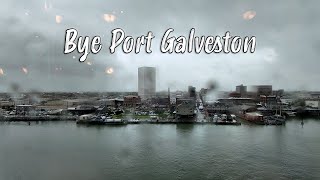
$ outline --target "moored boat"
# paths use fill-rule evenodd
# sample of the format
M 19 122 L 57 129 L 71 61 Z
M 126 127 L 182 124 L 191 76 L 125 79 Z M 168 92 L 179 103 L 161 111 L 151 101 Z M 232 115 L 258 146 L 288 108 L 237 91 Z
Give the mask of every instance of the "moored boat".
M 95 115 L 91 114 L 87 114 L 83 115 L 79 116 L 79 117 L 76 121 L 77 124 L 86 124 L 92 119 L 96 117 Z
M 264 125 L 265 123 L 263 116 L 263 115 L 257 112 L 248 112 L 250 113 L 245 113 L 243 117 L 243 119 L 247 120 L 248 121 L 256 124 L 260 124 Z
M 296 112 L 285 112 L 286 118 L 292 118 L 296 117 Z
M 141 123 L 139 119 L 130 119 L 126 121 L 128 122 L 126 123 L 133 124 L 137 124 Z
M 236 116 L 232 114 L 230 115 L 223 114 L 219 117 L 218 115 L 214 115 L 213 120 L 213 122 L 217 125 L 241 125 L 241 123 L 236 120 Z
M 123 125 L 127 124 L 126 121 L 125 121 L 121 119 L 116 119 L 108 118 L 104 116 L 87 115 L 84 115 L 80 116 L 76 123 L 79 124 L 97 125 Z
M 284 125 L 285 123 L 285 117 L 280 115 L 275 115 L 271 116 L 267 116 L 263 119 L 265 119 L 265 124 L 268 125 Z

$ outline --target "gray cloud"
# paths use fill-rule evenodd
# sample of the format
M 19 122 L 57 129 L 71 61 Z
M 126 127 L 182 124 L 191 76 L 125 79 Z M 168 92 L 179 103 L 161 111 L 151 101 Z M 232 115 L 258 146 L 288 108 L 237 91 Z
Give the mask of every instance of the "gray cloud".
M 0 8 L 0 67 L 5 71 L 5 76 L 0 76 L 0 91 L 7 91 L 11 82 L 16 82 L 25 90 L 34 89 L 50 91 L 137 91 L 137 68 L 144 65 L 157 67 L 158 75 L 157 90 L 164 90 L 169 86 L 174 89 L 187 89 L 187 85 L 194 85 L 199 88 L 204 86 L 211 80 L 217 81 L 221 90 L 232 90 L 236 84 L 273 84 L 275 88 L 319 90 L 318 82 L 320 78 L 318 68 L 320 64 L 318 59 L 319 55 L 320 39 L 317 34 L 320 24 L 318 8 L 319 4 L 316 0 L 306 1 L 253 1 L 211 1 L 207 0 L 197 1 L 172 1 L 166 0 L 153 2 L 145 0 L 131 1 L 127 0 L 115 1 L 79 1 L 75 2 L 59 0 L 35 1 L 22 2 L 17 0 L 5 0 Z M 257 36 L 257 48 L 255 54 L 186 54 L 182 55 L 172 54 L 164 54 L 159 51 L 160 39 L 164 32 L 171 27 L 175 29 L 175 35 L 186 35 L 192 27 L 196 29 L 196 35 L 223 35 L 226 31 L 230 31 L 232 35 Z M 118 27 L 124 29 L 126 34 L 136 36 L 145 35 L 148 31 L 152 31 L 156 37 L 152 45 L 153 54 L 124 54 L 120 52 L 110 55 L 108 49 L 111 38 L 111 30 Z M 78 62 L 79 54 L 63 54 L 65 30 L 72 27 L 76 28 L 81 35 L 102 35 L 103 50 L 96 55 L 90 54 L 88 58 L 93 65 Z M 249 10 L 257 11 L 256 17 L 249 21 L 243 19 L 242 14 Z M 115 22 L 108 23 L 103 20 L 103 14 L 113 13 L 117 16 Z M 63 17 L 61 24 L 54 23 L 56 14 Z M 104 72 L 106 68 L 114 68 L 114 74 L 108 75 Z M 21 71 L 22 66 L 29 70 L 27 76 Z M 44 8 L 45 2 L 52 7 L 45 12 Z

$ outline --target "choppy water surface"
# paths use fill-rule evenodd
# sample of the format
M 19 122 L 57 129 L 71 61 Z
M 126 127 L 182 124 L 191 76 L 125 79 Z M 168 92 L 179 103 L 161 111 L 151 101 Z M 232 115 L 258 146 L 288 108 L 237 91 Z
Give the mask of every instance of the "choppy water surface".
M 320 120 L 306 120 L 302 128 L 299 120 L 289 120 L 285 126 L 260 126 L 245 124 L 238 126 L 192 125 L 139 125 L 92 127 L 78 126 L 73 122 L 55 122 L 34 124 L 20 123 L 0 123 L 0 180 L 18 179 L 35 180 L 51 180 L 64 179 L 68 180 L 117 179 L 248 179 L 320 179 Z

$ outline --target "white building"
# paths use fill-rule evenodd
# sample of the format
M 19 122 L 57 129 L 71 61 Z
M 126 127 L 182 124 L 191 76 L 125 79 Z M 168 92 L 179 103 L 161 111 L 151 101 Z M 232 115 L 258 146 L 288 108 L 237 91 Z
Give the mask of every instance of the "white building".
M 154 67 L 139 67 L 138 70 L 138 94 L 141 98 L 143 100 L 150 98 L 154 96 L 155 96 L 156 90 L 156 68 Z
M 319 100 L 315 100 L 309 99 L 311 100 L 306 100 L 305 102 L 306 106 L 314 108 L 316 108 L 320 109 L 320 101 Z

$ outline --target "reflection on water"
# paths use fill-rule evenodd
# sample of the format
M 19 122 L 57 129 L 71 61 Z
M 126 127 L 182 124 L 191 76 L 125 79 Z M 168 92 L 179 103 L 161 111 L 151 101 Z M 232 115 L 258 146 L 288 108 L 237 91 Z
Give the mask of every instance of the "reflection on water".
M 244 123 L 240 126 L 193 125 L 189 124 L 153 125 L 149 124 L 139 125 L 113 126 L 79 126 L 72 122 L 55 122 L 31 123 L 29 127 L 28 123 L 0 123 L 0 179 L 8 180 L 13 179 L 41 180 L 70 179 L 170 179 L 214 179 L 235 179 L 315 179 L 320 178 L 318 170 L 320 166 L 320 141 L 319 137 L 320 121 L 316 120 L 304 120 L 305 124 L 302 129 L 301 120 L 289 120 L 285 126 L 259 126 Z
M 180 132 L 178 133 L 182 133 L 191 134 L 194 127 L 194 126 L 198 126 L 200 125 L 192 124 L 177 124 L 176 126 L 176 130 Z

